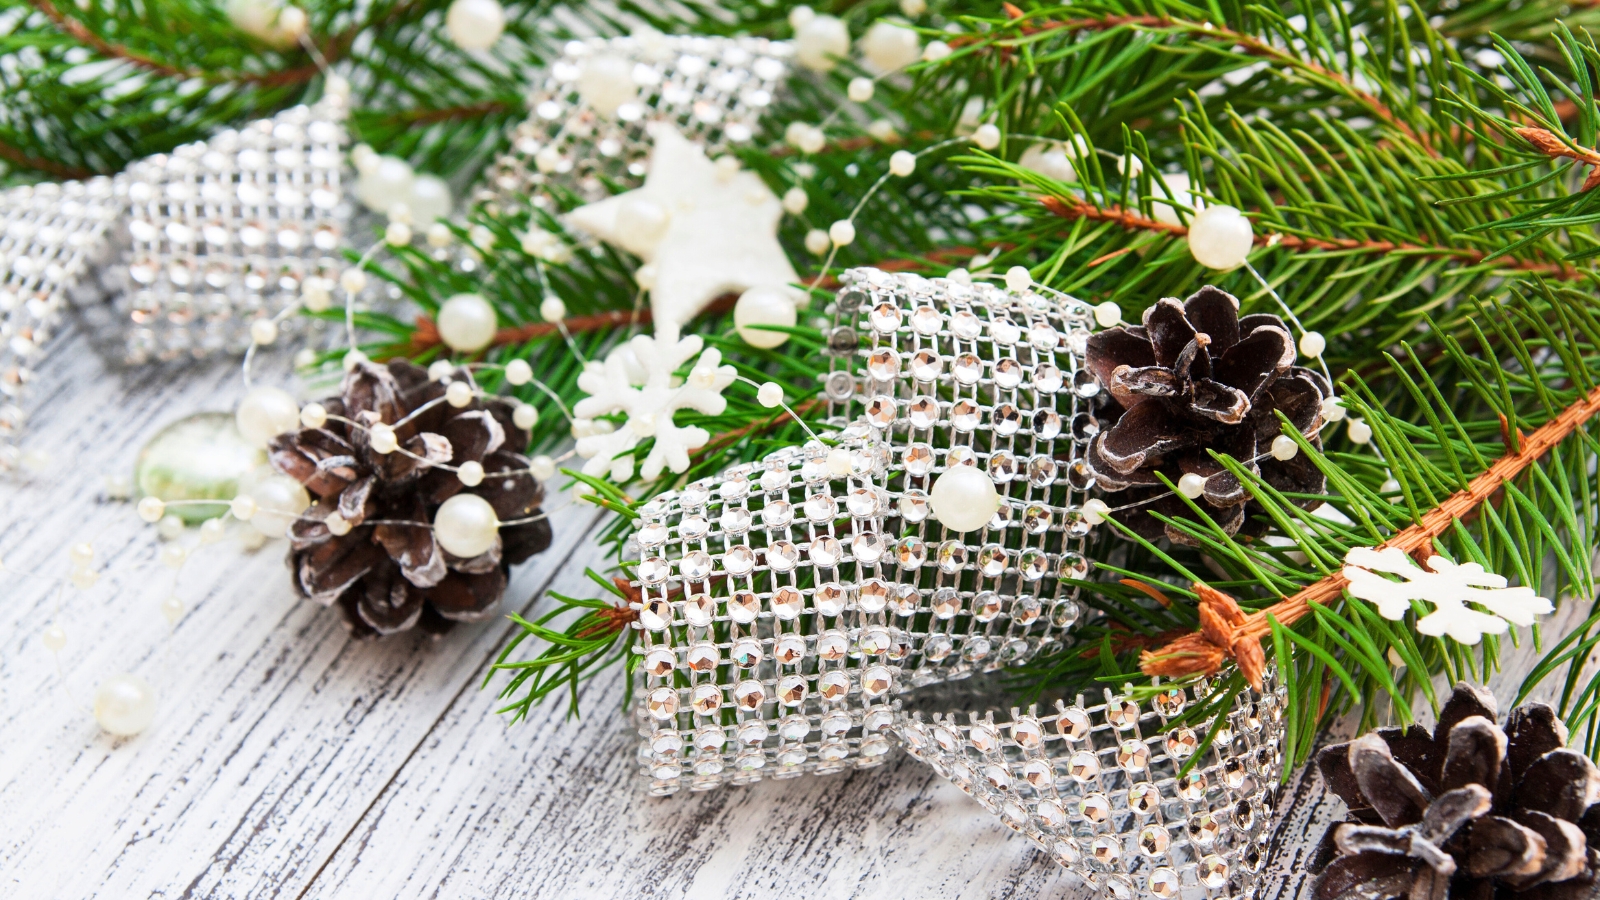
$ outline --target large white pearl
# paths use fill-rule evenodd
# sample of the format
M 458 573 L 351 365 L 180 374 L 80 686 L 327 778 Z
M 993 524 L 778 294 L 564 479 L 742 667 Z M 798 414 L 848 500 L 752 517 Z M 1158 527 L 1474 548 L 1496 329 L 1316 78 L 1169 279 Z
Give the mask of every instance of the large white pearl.
M 862 54 L 871 67 L 879 73 L 885 73 L 902 69 L 920 60 L 922 49 L 916 32 L 904 26 L 888 21 L 880 20 L 869 29 L 860 42 Z
M 741 294 L 734 308 L 734 322 L 737 333 L 748 344 L 755 348 L 770 349 L 780 346 L 790 338 L 787 333 L 760 329 L 751 326 L 771 326 L 794 327 L 797 322 L 797 312 L 794 304 L 786 292 L 778 288 L 758 285 Z
M 504 12 L 498 0 L 454 0 L 449 7 L 446 18 L 446 29 L 449 36 L 456 45 L 467 50 L 483 50 L 493 45 L 503 32 L 505 23 Z
M 1189 247 L 1194 258 L 1203 265 L 1218 270 L 1232 269 L 1243 264 L 1252 246 L 1252 230 L 1249 220 L 1236 208 L 1224 205 L 1209 207 L 1199 212 L 1192 220 L 1188 236 Z
M 310 497 L 303 485 L 292 478 L 282 475 L 273 475 L 250 487 L 249 495 L 257 507 L 249 520 L 251 525 L 266 538 L 284 538 L 288 529 L 297 519 L 300 513 L 310 506 Z
M 441 340 L 448 346 L 459 352 L 472 353 L 487 347 L 493 340 L 498 326 L 497 316 L 493 307 L 482 296 L 475 294 L 461 294 L 450 298 L 440 308 L 437 325 Z
M 95 692 L 93 710 L 96 721 L 103 730 L 116 736 L 132 736 L 140 733 L 152 723 L 157 709 L 157 697 L 155 689 L 141 677 L 131 674 L 118 674 L 108 678 L 99 685 Z
M 656 202 L 640 196 L 629 196 L 620 202 L 616 215 L 616 234 L 618 243 L 629 252 L 646 259 L 650 257 L 664 235 L 671 220 L 671 211 Z
M 1198 211 L 1205 206 L 1203 199 L 1191 191 L 1191 179 L 1187 173 L 1162 174 L 1161 178 L 1171 193 L 1174 202 Z M 1177 209 L 1171 204 L 1158 199 L 1152 202 L 1152 212 L 1157 221 L 1170 225 L 1182 225 Z M 1153 188 L 1152 193 L 1158 197 L 1164 197 L 1159 188 Z
M 434 523 L 435 539 L 446 551 L 460 558 L 471 558 L 481 555 L 493 547 L 498 536 L 499 521 L 493 507 L 481 497 L 473 494 L 459 493 L 446 500 L 435 514 Z
M 847 26 L 837 17 L 826 15 L 816 15 L 797 27 L 794 40 L 796 59 L 803 67 L 820 72 L 830 71 L 837 65 L 836 58 L 847 56 L 850 46 L 850 38 Z
M 416 176 L 411 166 L 404 160 L 391 156 L 380 156 L 375 163 L 358 175 L 355 192 L 362 203 L 375 212 L 385 214 L 394 202 L 407 200 L 412 194 Z
M 580 99 L 602 117 L 613 117 L 621 106 L 637 99 L 637 88 L 632 73 L 632 65 L 624 59 L 610 55 L 600 55 L 584 61 L 580 69 L 577 86 Z
M 300 412 L 298 403 L 289 393 L 279 388 L 267 386 L 258 386 L 250 390 L 240 403 L 235 416 L 236 425 L 241 435 L 253 446 L 265 448 L 273 437 L 286 432 L 298 430 Z
M 419 227 L 431 224 L 439 219 L 448 218 L 452 210 L 453 200 L 450 188 L 444 180 L 431 174 L 420 174 L 415 177 L 407 203 L 411 212 L 414 223 Z
M 999 508 L 1000 500 L 992 480 L 987 474 L 971 466 L 954 466 L 943 473 L 935 480 L 930 496 L 933 514 L 940 523 L 953 531 L 962 532 L 977 530 L 990 521 Z

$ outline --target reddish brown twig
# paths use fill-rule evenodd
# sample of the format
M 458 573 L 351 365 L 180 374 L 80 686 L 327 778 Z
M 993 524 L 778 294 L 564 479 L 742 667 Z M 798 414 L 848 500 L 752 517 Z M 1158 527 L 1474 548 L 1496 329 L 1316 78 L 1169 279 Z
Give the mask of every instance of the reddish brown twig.
M 1194 587 L 1200 597 L 1201 631 L 1190 633 L 1155 650 L 1141 653 L 1141 669 L 1150 676 L 1176 677 L 1215 672 L 1227 658 L 1234 659 L 1248 678 L 1256 656 L 1262 653 L 1260 640 L 1271 633 L 1270 616 L 1286 627 L 1309 613 L 1311 603 L 1326 605 L 1339 599 L 1349 582 L 1341 570 L 1328 575 L 1264 610 L 1240 617 L 1233 613 L 1239 608 L 1232 598 L 1198 582 Z M 1600 387 L 1596 388 L 1520 441 L 1520 449 L 1501 456 L 1485 472 L 1423 516 L 1420 521 L 1396 534 L 1375 549 L 1398 548 L 1411 555 L 1427 548 L 1458 519 L 1472 512 L 1566 437 L 1600 412 Z
M 1600 152 L 1591 149 L 1570 146 L 1554 133 L 1544 128 L 1535 126 L 1516 127 L 1516 132 L 1541 152 L 1552 159 L 1569 158 L 1590 167 L 1590 171 L 1579 191 L 1586 192 L 1600 184 Z
M 91 171 L 49 160 L 31 157 L 20 150 L 7 144 L 0 143 L 0 157 L 18 167 L 42 172 L 62 178 L 73 179 L 84 179 L 92 177 L 95 173 Z
M 1272 246 L 1296 251 L 1353 252 L 1378 254 L 1399 253 L 1416 256 L 1428 256 L 1458 259 L 1470 265 L 1482 262 L 1488 254 L 1481 250 L 1387 241 L 1360 240 L 1351 238 L 1321 238 L 1272 233 L 1255 235 L 1253 241 L 1256 246 Z M 1091 221 L 1114 223 L 1128 230 L 1146 231 L 1180 237 L 1188 236 L 1188 228 L 1180 224 L 1163 222 L 1146 217 L 1134 211 L 1115 206 L 1096 206 L 1085 200 L 1069 200 L 1054 196 L 1041 197 L 1041 204 L 1054 215 L 1069 220 L 1083 219 Z M 1551 263 L 1528 260 L 1507 260 L 1498 264 L 1507 269 L 1547 275 L 1562 280 L 1579 280 L 1584 276 L 1577 268 L 1563 263 Z M 1102 257 L 1092 264 L 1104 262 L 1108 257 Z

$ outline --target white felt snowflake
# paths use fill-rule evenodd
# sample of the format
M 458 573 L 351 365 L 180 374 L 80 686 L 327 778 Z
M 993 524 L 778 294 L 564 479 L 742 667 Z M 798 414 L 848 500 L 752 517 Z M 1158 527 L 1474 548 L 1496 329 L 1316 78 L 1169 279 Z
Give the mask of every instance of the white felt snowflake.
M 665 467 L 678 474 L 689 467 L 689 452 L 704 445 L 711 435 L 702 427 L 676 425 L 674 415 L 680 409 L 693 409 L 709 415 L 719 415 L 727 406 L 721 392 L 735 380 L 736 369 L 722 364 L 719 349 L 703 349 L 703 339 L 697 335 L 680 338 L 678 326 L 662 322 L 655 336 L 640 335 L 613 349 L 602 364 L 593 364 L 579 376 L 578 386 L 590 395 L 576 404 L 574 414 L 580 421 L 617 412 L 626 413 L 626 421 L 613 431 L 580 437 L 575 446 L 579 455 L 587 459 L 582 472 L 596 476 L 607 474 L 619 485 L 633 477 L 633 455 L 627 454 L 645 438 L 655 439 L 639 470 L 641 478 L 656 479 Z M 687 383 L 681 383 L 673 372 L 699 354 Z
M 1432 604 L 1434 610 L 1417 622 L 1418 633 L 1435 637 L 1446 635 L 1464 644 L 1478 644 L 1483 634 L 1503 634 L 1511 625 L 1530 626 L 1536 616 L 1554 611 L 1552 603 L 1525 586 L 1507 587 L 1507 578 L 1488 572 L 1478 563 L 1456 564 L 1436 555 L 1427 559 L 1427 569 L 1417 565 L 1402 549 L 1392 547 L 1381 550 L 1357 547 L 1346 553 L 1344 572 L 1352 596 L 1375 603 L 1379 614 L 1390 620 L 1400 620 L 1411 608 L 1411 600 L 1422 600 Z M 1377 573 L 1399 575 L 1402 581 L 1390 580 Z M 1468 603 L 1483 607 L 1487 613 L 1468 607 Z

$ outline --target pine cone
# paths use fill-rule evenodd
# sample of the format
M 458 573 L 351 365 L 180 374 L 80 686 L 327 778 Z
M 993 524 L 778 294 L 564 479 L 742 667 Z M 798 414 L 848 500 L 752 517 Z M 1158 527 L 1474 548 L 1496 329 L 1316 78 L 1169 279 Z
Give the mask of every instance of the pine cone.
M 1145 311 L 1142 326 L 1122 326 L 1097 333 L 1089 338 L 1085 363 L 1112 401 L 1100 414 L 1102 422 L 1114 418 L 1116 423 L 1093 438 L 1086 460 L 1100 488 L 1122 493 L 1113 507 L 1161 497 L 1113 515 L 1147 539 L 1164 535 L 1181 544 L 1193 541 L 1162 524 L 1151 512 L 1177 517 L 1190 513 L 1182 498 L 1169 494 L 1156 475 L 1162 473 L 1175 483 L 1186 473 L 1208 478 L 1201 500 L 1212 509 L 1211 516 L 1229 534 L 1236 534 L 1245 521 L 1249 496 L 1243 484 L 1209 455 L 1209 449 L 1227 454 L 1278 490 L 1293 493 L 1322 493 L 1326 478 L 1303 454 L 1284 462 L 1264 455 L 1281 430 L 1279 411 L 1316 447 L 1321 442 L 1312 432 L 1322 423 L 1321 403 L 1332 391 L 1323 375 L 1293 364 L 1296 349 L 1288 331 L 1278 316 L 1259 314 L 1238 318 L 1238 301 L 1224 291 L 1207 285 L 1182 303 L 1167 297 Z M 1300 501 L 1309 508 L 1321 501 Z
M 546 520 L 500 529 L 500 541 L 489 551 L 469 559 L 454 557 L 436 542 L 431 528 L 400 523 L 431 523 L 441 503 L 462 490 L 488 500 L 502 522 L 536 514 L 543 497 L 542 485 L 526 471 L 530 461 L 515 449 L 527 447 L 529 433 L 515 427 L 504 405 L 474 402 L 460 409 L 442 401 L 446 385 L 430 380 L 425 370 L 404 360 L 385 365 L 361 363 L 344 378 L 341 396 L 322 401 L 330 416 L 324 427 L 281 434 L 269 444 L 271 465 L 303 483 L 316 501 L 291 528 L 291 562 L 296 590 L 321 605 L 339 604 L 349 629 L 358 637 L 388 635 L 417 627 L 440 634 L 456 622 L 490 618 L 506 587 L 509 567 L 549 547 L 552 532 Z M 365 429 L 352 428 L 335 416 L 366 424 L 395 423 L 438 399 L 395 431 L 402 448 L 431 462 L 459 465 L 470 460 L 481 463 L 486 473 L 480 485 L 467 489 L 455 472 L 431 467 L 403 453 L 378 454 L 372 450 Z M 353 527 L 335 536 L 323 521 L 335 512 Z
M 1313 871 L 1321 871 L 1313 891 L 1315 900 L 1443 900 L 1447 897 L 1471 900 L 1571 900 L 1600 897 L 1600 837 L 1600 771 L 1583 755 L 1565 747 L 1567 732 L 1551 707 L 1536 702 L 1512 710 L 1503 729 L 1497 725 L 1494 698 L 1485 691 L 1460 683 L 1445 706 L 1433 734 L 1420 727 L 1386 729 L 1320 751 L 1317 762 L 1326 784 L 1350 806 L 1349 821 L 1329 828 Z

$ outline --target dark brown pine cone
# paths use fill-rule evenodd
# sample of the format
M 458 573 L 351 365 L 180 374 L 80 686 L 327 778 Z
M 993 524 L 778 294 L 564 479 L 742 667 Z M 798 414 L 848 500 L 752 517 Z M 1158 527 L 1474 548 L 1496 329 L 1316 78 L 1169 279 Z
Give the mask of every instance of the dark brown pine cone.
M 1085 364 L 1112 401 L 1100 413 L 1101 424 L 1115 420 L 1091 441 L 1087 461 L 1100 488 L 1120 494 L 1110 502 L 1113 507 L 1161 497 L 1112 515 L 1147 539 L 1164 535 L 1182 544 L 1193 542 L 1148 513 L 1155 512 L 1172 517 L 1192 515 L 1182 499 L 1161 485 L 1157 472 L 1176 482 L 1190 472 L 1208 478 L 1201 501 L 1228 535 L 1237 533 L 1245 521 L 1249 497 L 1243 484 L 1210 456 L 1208 449 L 1227 454 L 1278 490 L 1291 493 L 1322 493 L 1325 476 L 1302 454 L 1284 462 L 1267 455 L 1272 440 L 1282 432 L 1278 411 L 1316 447 L 1321 442 L 1312 432 L 1322 424 L 1322 402 L 1332 391 L 1322 374 L 1294 365 L 1295 345 L 1282 320 L 1270 314 L 1239 316 L 1237 299 L 1208 285 L 1182 303 L 1168 297 L 1145 311 L 1141 326 L 1122 326 L 1097 333 L 1089 338 Z M 1321 501 L 1303 501 L 1308 508 Z
M 527 470 L 530 461 L 519 452 L 528 445 L 529 433 L 515 427 L 507 408 L 478 401 L 459 409 L 442 400 L 446 385 L 430 380 L 425 370 L 404 360 L 382 365 L 363 362 L 345 376 L 341 396 L 322 401 L 330 416 L 324 427 L 280 434 L 268 446 L 272 466 L 303 483 L 315 501 L 291 529 L 291 564 L 296 590 L 322 605 L 338 604 L 351 631 L 360 638 L 388 635 L 416 627 L 441 634 L 456 621 L 478 621 L 491 617 L 506 587 L 509 568 L 548 548 L 552 532 L 546 520 L 500 529 L 497 545 L 479 556 L 463 560 L 448 553 L 436 542 L 431 528 L 399 523 L 431 523 L 441 503 L 461 491 L 477 494 L 489 502 L 502 522 L 536 514 L 543 498 L 542 486 Z M 435 399 L 436 403 L 394 431 L 401 447 L 434 463 L 480 462 L 486 475 L 478 486 L 466 488 L 455 472 L 434 468 L 399 452 L 378 455 L 371 447 L 366 432 L 334 419 L 338 416 L 365 424 L 396 423 Z M 345 534 L 334 535 L 323 521 L 335 513 L 351 526 Z
M 1345 800 L 1351 810 L 1348 822 L 1330 827 L 1313 870 L 1321 870 L 1313 891 L 1315 900 L 1445 900 L 1589 900 L 1600 894 L 1600 771 L 1583 755 L 1565 747 L 1567 732 L 1551 707 L 1536 702 L 1512 710 L 1503 729 L 1495 724 L 1496 710 L 1492 694 L 1461 683 L 1443 708 L 1433 734 L 1420 727 L 1385 729 L 1321 751 L 1316 761 L 1329 788 Z

